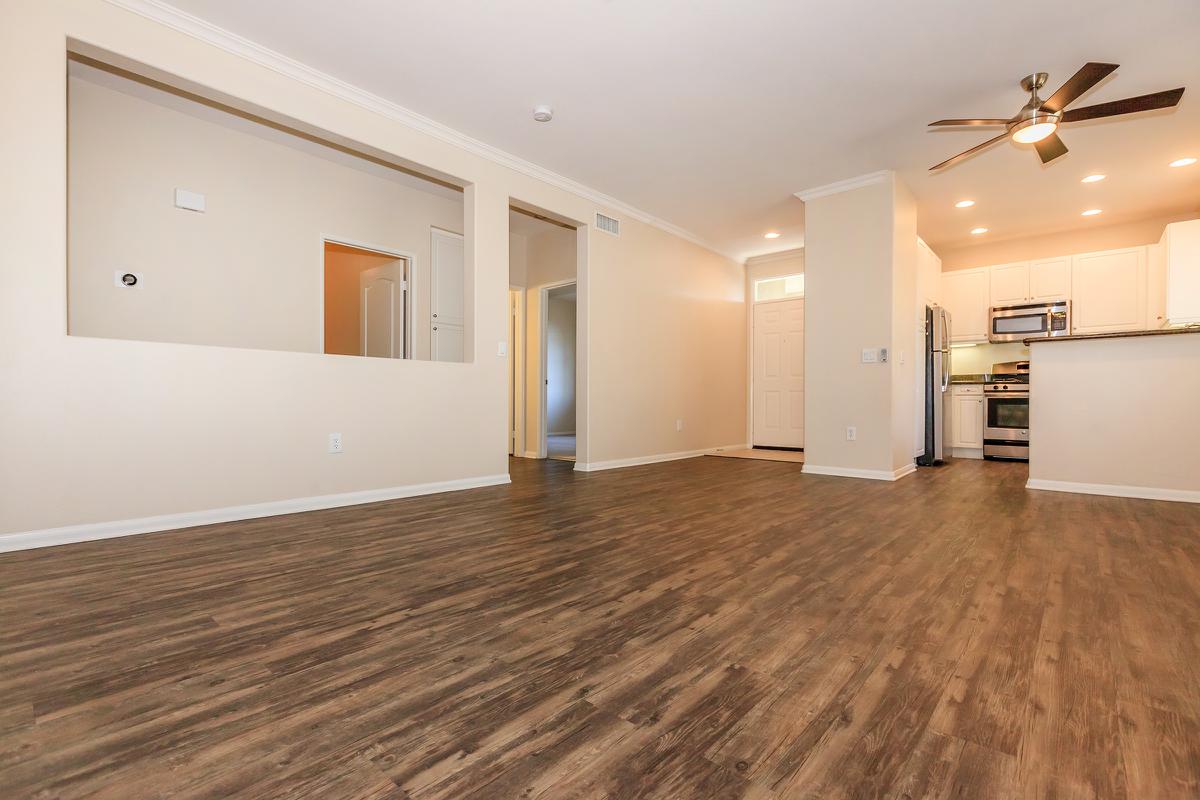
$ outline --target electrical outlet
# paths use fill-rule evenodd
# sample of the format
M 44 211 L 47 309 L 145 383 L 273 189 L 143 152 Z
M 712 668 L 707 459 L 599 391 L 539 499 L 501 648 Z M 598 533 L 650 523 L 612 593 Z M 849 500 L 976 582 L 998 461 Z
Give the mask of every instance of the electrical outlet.
M 677 432 L 682 431 L 684 427 L 684 420 L 680 418 L 676 420 L 676 428 Z
M 339 433 L 330 433 L 328 439 L 328 452 L 331 454 L 338 454 L 343 452 L 343 446 L 342 435 Z
M 856 427 L 852 426 L 848 426 L 846 429 L 846 437 L 847 441 L 856 441 L 856 436 L 857 434 Z

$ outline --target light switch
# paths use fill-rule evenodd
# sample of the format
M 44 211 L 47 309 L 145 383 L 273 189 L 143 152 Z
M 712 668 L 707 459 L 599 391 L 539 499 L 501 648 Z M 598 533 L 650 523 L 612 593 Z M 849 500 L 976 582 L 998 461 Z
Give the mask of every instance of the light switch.
M 874 348 L 863 348 L 861 356 L 861 363 L 877 363 L 879 360 L 879 350 Z
M 498 357 L 503 357 L 507 355 L 507 341 L 498 341 L 497 353 Z
M 206 209 L 206 198 L 204 194 L 192 191 L 177 188 L 175 191 L 175 207 L 186 210 L 204 213 Z

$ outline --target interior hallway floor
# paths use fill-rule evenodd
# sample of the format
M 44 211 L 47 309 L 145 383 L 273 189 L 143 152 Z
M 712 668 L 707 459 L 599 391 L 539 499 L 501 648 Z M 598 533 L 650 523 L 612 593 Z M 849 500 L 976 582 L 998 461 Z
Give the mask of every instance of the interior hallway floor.
M 1196 798 L 1200 790 L 1200 506 L 1027 491 L 1025 465 L 963 460 L 892 483 L 798 474 L 793 465 L 739 459 L 699 458 L 581 475 L 569 463 L 512 459 L 512 485 L 2 555 L 0 567 L 0 796 L 77 798 L 628 798 Z
M 576 434 L 548 434 L 547 439 L 547 457 L 551 459 L 571 461 L 576 461 Z

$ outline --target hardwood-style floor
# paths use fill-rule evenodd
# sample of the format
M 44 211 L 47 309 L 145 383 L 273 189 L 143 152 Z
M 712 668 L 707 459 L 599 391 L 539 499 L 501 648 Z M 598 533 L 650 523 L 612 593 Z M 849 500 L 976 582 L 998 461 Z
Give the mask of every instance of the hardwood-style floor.
M 585 798 L 907 798 L 1195 798 L 1200 795 L 1200 506 L 1026 491 L 1024 465 L 962 461 L 890 483 L 797 474 L 795 465 L 725 458 L 699 459 L 580 475 L 568 463 L 513 460 L 513 485 L 0 556 L 0 798 L 448 798 L 574 800 Z

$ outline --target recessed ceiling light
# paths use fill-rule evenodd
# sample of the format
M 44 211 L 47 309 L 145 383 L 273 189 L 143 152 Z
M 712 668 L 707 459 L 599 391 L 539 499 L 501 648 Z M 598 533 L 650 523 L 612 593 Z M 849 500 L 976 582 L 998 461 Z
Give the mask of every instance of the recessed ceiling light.
M 976 227 L 969 232 L 974 235 L 980 235 L 988 232 L 988 228 L 984 227 Z
M 1098 215 L 1102 213 L 1102 209 L 1089 209 L 1082 212 L 1080 216 L 1093 216 Z
M 1174 167 L 1179 167 L 1188 166 L 1196 163 L 1198 158 L 1192 157 L 1184 157 L 1186 158 L 1181 158 L 1174 161 L 1170 162 L 1169 166 Z
M 955 208 L 967 208 L 975 205 L 975 201 L 967 199 L 968 200 L 961 200 L 955 203 Z
M 542 104 L 534 107 L 532 114 L 535 121 L 542 123 L 550 122 L 553 117 L 553 109 L 551 106 Z
M 1093 183 L 1101 181 L 1105 179 L 1107 175 L 1101 174 L 1092 174 L 1085 177 L 1080 181 L 1083 183 Z
M 771 231 L 764 234 L 764 238 L 771 239 L 775 239 L 780 237 L 782 235 L 776 231 Z

